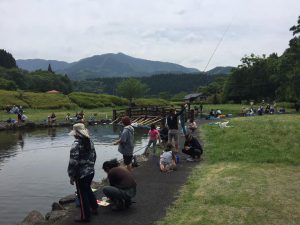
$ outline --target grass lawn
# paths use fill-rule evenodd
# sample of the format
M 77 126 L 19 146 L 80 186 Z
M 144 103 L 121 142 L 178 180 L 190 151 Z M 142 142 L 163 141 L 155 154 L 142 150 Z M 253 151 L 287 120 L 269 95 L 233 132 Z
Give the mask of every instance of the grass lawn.
M 282 115 L 239 118 L 232 119 L 230 123 L 232 127 L 223 129 L 208 124 L 203 126 L 201 131 L 205 146 L 204 160 L 194 170 L 187 183 L 180 192 L 180 196 L 173 206 L 168 209 L 167 215 L 159 224 L 169 225 L 173 224 L 198 225 L 202 224 L 207 225 L 227 225 L 243 224 L 252 225 L 256 224 L 289 225 L 300 224 L 300 114 L 293 115 Z

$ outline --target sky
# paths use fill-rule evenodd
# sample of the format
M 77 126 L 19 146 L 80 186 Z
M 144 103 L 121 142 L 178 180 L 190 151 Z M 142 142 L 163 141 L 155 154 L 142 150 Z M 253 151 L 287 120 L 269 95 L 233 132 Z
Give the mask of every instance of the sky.
M 236 66 L 240 64 L 241 58 L 252 53 L 258 55 L 276 53 L 280 56 L 287 47 L 293 33 L 289 31 L 290 27 L 297 24 L 297 20 L 300 15 L 300 0 L 153 0 L 149 1 L 141 0 L 0 0 L 0 49 L 4 49 L 12 54 L 15 59 L 32 59 L 36 58 L 57 60 L 69 62 L 77 61 L 83 58 L 109 53 L 123 53 L 134 57 L 157 61 L 170 62 L 207 71 L 217 66 Z

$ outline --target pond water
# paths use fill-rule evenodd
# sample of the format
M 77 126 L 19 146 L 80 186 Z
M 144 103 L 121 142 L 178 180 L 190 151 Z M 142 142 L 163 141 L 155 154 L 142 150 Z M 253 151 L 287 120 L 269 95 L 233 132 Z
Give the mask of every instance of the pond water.
M 67 170 L 70 148 L 75 138 L 67 135 L 71 128 L 52 128 L 27 131 L 0 131 L 0 225 L 12 225 L 22 221 L 27 214 L 33 210 L 39 210 L 43 215 L 51 210 L 51 204 L 59 199 L 75 192 L 75 187 L 69 184 Z M 94 141 L 97 154 L 97 159 L 95 167 L 95 176 L 94 180 L 99 182 L 106 176 L 102 169 L 103 161 L 115 158 L 121 159 L 122 155 L 117 150 L 117 146 L 110 144 L 118 138 L 122 128 L 109 125 L 102 126 L 90 126 L 89 129 L 93 142 Z M 147 130 L 143 129 L 135 129 L 135 151 L 141 149 L 147 144 Z M 142 150 L 136 153 L 141 154 Z

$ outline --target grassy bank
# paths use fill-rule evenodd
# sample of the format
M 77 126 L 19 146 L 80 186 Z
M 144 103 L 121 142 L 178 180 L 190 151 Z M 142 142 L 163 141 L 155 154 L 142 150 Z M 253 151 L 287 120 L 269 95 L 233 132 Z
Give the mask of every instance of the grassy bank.
M 158 224 L 180 224 L 191 225 L 202 224 L 207 225 L 218 224 L 222 225 L 247 224 L 271 224 L 275 225 L 300 224 L 300 150 L 300 115 L 282 115 L 231 119 L 231 128 L 221 129 L 216 126 L 206 125 L 201 128 L 205 144 L 205 161 L 195 169 L 188 182 L 183 188 L 179 197 L 174 206 L 169 209 L 166 218 Z
M 71 117 L 74 116 L 76 112 L 80 112 L 82 110 L 84 111 L 85 117 L 87 120 L 95 114 L 97 114 L 96 118 L 97 120 L 109 118 L 112 118 L 112 110 L 114 110 L 110 107 L 102 107 L 104 108 L 88 109 L 83 109 L 79 108 L 75 109 L 25 109 L 25 113 L 24 114 L 28 116 L 28 121 L 39 123 L 46 120 L 48 116 L 49 116 L 54 112 L 57 118 L 57 122 L 61 122 L 65 120 L 67 113 L 70 113 Z M 17 115 L 13 114 L 7 114 L 6 112 L 2 111 L 0 113 L 0 121 L 6 121 L 8 118 L 17 119 Z

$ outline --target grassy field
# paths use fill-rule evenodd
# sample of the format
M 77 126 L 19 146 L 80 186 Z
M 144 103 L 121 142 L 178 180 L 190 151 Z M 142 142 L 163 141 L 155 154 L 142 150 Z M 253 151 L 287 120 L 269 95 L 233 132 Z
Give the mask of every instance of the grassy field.
M 235 118 L 229 121 L 232 127 L 223 129 L 213 125 L 204 125 L 201 130 L 205 145 L 204 161 L 196 167 L 185 186 L 181 190 L 179 199 L 168 211 L 165 219 L 158 224 L 165 225 L 177 224 L 192 225 L 233 225 L 237 224 L 250 225 L 258 224 L 287 225 L 293 225 L 300 224 L 300 140 L 300 114 L 282 115 L 243 118 Z

